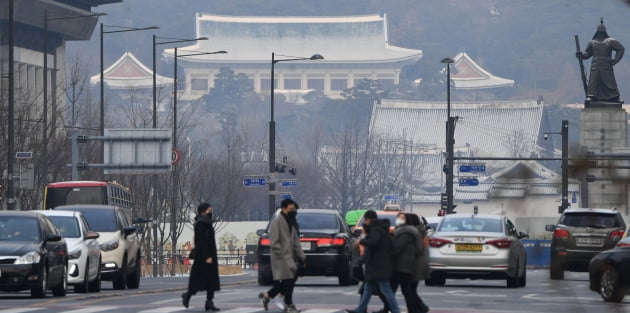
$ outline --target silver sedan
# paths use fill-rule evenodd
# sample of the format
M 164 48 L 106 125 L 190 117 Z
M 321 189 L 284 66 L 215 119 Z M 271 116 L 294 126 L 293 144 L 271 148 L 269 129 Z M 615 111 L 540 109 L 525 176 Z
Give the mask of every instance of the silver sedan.
M 515 226 L 507 217 L 498 215 L 466 214 L 453 214 L 445 216 L 435 232 L 429 237 L 429 256 L 430 278 L 424 281 L 427 286 L 443 286 L 447 278 L 461 279 L 465 278 L 478 279 L 506 279 L 508 287 L 513 288 L 526 286 L 526 269 L 527 261 L 525 249 L 519 239 L 529 237 L 526 233 L 518 232 Z

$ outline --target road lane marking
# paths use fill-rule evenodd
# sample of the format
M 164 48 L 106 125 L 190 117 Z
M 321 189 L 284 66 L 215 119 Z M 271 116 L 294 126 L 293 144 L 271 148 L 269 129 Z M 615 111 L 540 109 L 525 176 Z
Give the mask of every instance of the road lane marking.
M 23 313 L 40 310 L 46 310 L 46 308 L 17 308 L 13 309 L 2 309 L 1 312 L 4 313 Z
M 340 312 L 340 310 L 336 309 L 309 309 L 305 310 L 301 310 L 301 312 L 308 313 L 333 313 Z
M 104 311 L 111 311 L 115 312 L 118 310 L 113 310 L 121 307 L 119 306 L 95 306 L 93 307 L 83 307 L 79 309 L 68 311 L 64 311 L 64 313 L 92 313 Z
M 181 305 L 179 306 L 169 306 L 157 308 L 153 308 L 148 310 L 145 310 L 137 312 L 138 313 L 167 313 L 181 311 L 186 309 Z

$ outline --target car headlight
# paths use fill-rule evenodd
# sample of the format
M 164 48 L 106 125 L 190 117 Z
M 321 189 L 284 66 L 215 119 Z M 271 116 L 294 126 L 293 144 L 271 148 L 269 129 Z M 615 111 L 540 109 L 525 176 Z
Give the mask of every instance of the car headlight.
M 14 264 L 32 264 L 39 263 L 41 257 L 38 252 L 34 251 L 26 254 L 17 258 L 14 262 Z
M 119 246 L 119 240 L 113 240 L 100 244 L 100 249 L 103 251 L 109 251 L 117 249 Z
M 68 254 L 68 258 L 71 259 L 76 259 L 80 258 L 82 252 L 81 249 L 77 249 L 73 251 L 72 251 Z

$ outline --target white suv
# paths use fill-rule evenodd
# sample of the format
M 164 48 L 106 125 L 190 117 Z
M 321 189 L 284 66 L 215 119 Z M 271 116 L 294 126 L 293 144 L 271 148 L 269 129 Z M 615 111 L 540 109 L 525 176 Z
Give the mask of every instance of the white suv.
M 101 250 L 101 271 L 102 279 L 113 281 L 113 289 L 137 289 L 140 284 L 141 271 L 140 260 L 141 256 L 140 251 L 139 239 L 136 231 L 136 227 L 132 225 L 132 214 L 130 209 L 109 205 L 96 205 L 88 204 L 86 205 L 67 205 L 55 207 L 55 210 L 61 210 L 80 211 L 84 216 L 88 223 L 91 230 L 98 232 L 100 236 L 98 240 Z

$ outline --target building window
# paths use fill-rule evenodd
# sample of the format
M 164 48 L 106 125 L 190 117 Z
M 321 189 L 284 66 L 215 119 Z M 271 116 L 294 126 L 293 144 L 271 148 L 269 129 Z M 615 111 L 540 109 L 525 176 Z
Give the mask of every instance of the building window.
M 310 89 L 319 90 L 323 90 L 324 88 L 324 79 L 308 79 L 307 82 L 307 88 Z
M 341 91 L 347 89 L 347 79 L 331 79 L 331 90 L 336 91 Z
M 270 79 L 261 79 L 261 90 L 270 90 Z M 274 88 L 278 88 L 278 80 L 276 79 L 274 79 Z
M 198 78 L 195 78 L 191 79 L 191 90 L 196 91 L 207 91 L 208 89 L 208 79 Z
M 301 79 L 284 79 L 284 89 L 301 89 Z

